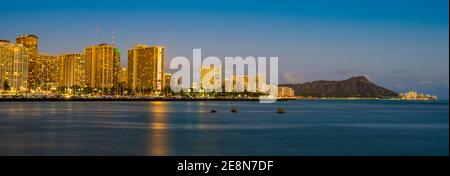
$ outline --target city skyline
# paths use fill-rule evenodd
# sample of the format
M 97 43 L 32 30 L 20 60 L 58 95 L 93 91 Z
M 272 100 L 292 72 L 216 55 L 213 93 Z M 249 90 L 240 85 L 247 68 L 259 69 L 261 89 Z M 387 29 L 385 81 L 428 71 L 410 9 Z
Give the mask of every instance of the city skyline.
M 282 1 L 273 7 L 250 1 L 231 6 L 219 1 L 220 7 L 204 1 L 190 2 L 172 1 L 182 6 L 182 10 L 172 7 L 167 2 L 150 3 L 143 1 L 135 1 L 127 3 L 115 1 L 107 4 L 99 2 L 68 1 L 62 2 L 48 0 L 39 2 L 29 1 L 19 2 L 5 1 L 5 6 L 0 7 L 4 15 L 0 17 L 7 25 L 0 30 L 0 38 L 13 41 L 16 36 L 26 34 L 37 34 L 40 38 L 40 52 L 60 54 L 65 53 L 82 52 L 85 47 L 95 44 L 96 27 L 99 27 L 101 43 L 111 43 L 111 36 L 114 29 L 116 45 L 124 51 L 137 43 L 144 43 L 152 45 L 162 45 L 167 47 L 166 62 L 178 55 L 191 56 L 190 51 L 194 48 L 202 48 L 206 55 L 231 56 L 274 55 L 280 56 L 280 68 L 284 68 L 280 75 L 281 83 L 294 83 L 325 79 L 330 80 L 342 79 L 357 75 L 365 75 L 374 81 L 398 92 L 404 92 L 412 90 L 434 94 L 444 99 L 448 99 L 448 6 L 442 5 L 442 1 L 423 1 L 393 2 L 388 6 L 382 6 L 383 1 L 350 2 L 343 6 L 336 2 L 326 2 L 332 4 L 322 5 L 318 2 L 304 2 Z M 126 62 L 127 58 L 122 51 L 122 67 Z M 266 26 L 264 21 L 269 21 L 272 26 Z M 448 5 L 448 0 L 443 3 Z
M 207 66 L 203 65 L 197 69 L 200 79 L 189 84 L 188 88 L 183 88 L 188 94 L 179 91 L 170 84 L 176 87 L 181 85 L 186 76 L 190 77 L 190 73 L 183 72 L 178 80 L 179 73 L 175 73 L 174 81 L 171 74 L 165 71 L 164 67 L 165 57 L 165 47 L 159 46 L 151 46 L 144 44 L 137 44 L 128 51 L 127 67 L 121 67 L 120 59 L 121 55 L 120 49 L 115 46 L 114 41 L 110 44 L 102 43 L 86 47 L 83 53 L 66 53 L 59 55 L 52 55 L 38 52 L 39 44 L 39 37 L 33 34 L 17 36 L 15 44 L 7 40 L 0 40 L 0 80 L 2 93 L 40 97 L 41 92 L 47 96 L 57 97 L 63 95 L 67 98 L 92 96 L 90 94 L 116 96 L 124 96 L 131 95 L 159 97 L 186 96 L 190 97 L 217 98 L 244 98 L 268 94 L 272 95 L 271 87 L 275 85 L 266 84 L 265 73 L 249 73 L 238 74 L 245 71 L 237 68 L 247 64 L 240 58 L 225 58 L 231 63 L 236 62 L 236 72 L 231 75 L 223 77 L 222 73 L 228 71 L 214 65 Z M 358 80 L 359 89 L 368 86 L 383 92 L 378 95 L 366 93 L 362 90 L 352 96 L 335 97 L 329 92 L 323 92 L 319 95 L 305 90 L 300 92 L 298 98 L 337 98 L 358 99 L 362 98 L 414 100 L 438 100 L 437 96 L 429 94 L 421 94 L 414 91 L 398 94 L 387 89 L 374 87 L 365 76 L 353 77 L 348 80 Z M 283 85 L 278 87 L 278 94 L 273 95 L 279 98 L 296 98 L 294 87 L 290 85 Z M 198 62 L 202 62 L 200 57 L 201 49 L 194 51 L 194 58 Z M 343 89 L 352 89 L 353 86 L 347 84 Z M 254 57 L 244 59 L 254 63 Z M 211 62 L 211 58 L 207 58 L 204 62 Z M 257 66 L 249 64 L 248 69 Z M 335 87 L 329 84 L 327 89 Z M 341 96 L 345 94 L 336 93 Z M 359 84 L 366 84 L 364 87 Z M 277 62 L 279 58 L 274 58 Z
M 417 156 L 445 160 L 449 153 L 449 63 L 450 59 L 449 0 L 163 0 L 0 0 L 0 156 L 149 156 L 145 169 L 152 173 L 168 173 L 164 175 L 284 175 L 278 172 L 298 173 L 315 165 L 335 173 L 335 170 L 352 171 L 353 167 L 368 166 L 366 170 L 392 169 L 434 171 L 444 167 L 427 159 L 422 163 L 412 157 Z M 406 158 L 393 164 L 376 159 L 377 165 L 363 162 L 364 157 L 385 157 Z M 356 158 L 357 165 L 327 158 L 336 156 L 340 158 Z M 116 166 L 109 164 L 98 167 L 99 161 L 95 164 L 81 163 L 105 171 Z M 116 161 L 119 169 L 124 163 L 138 166 L 136 162 L 128 159 L 124 162 Z M 27 169 L 54 170 L 48 164 Z M 397 163 L 405 163 L 406 167 L 399 167 Z M 19 162 L 6 162 L 17 166 Z M 44 162 L 28 162 L 35 165 Z
M 66 53 L 55 55 L 39 52 L 39 36 L 32 34 L 16 36 L 16 43 L 6 40 L 0 40 L 0 91 L 7 96 L 30 96 L 36 98 L 42 96 L 46 98 L 63 96 L 67 98 L 96 97 L 91 95 L 126 96 L 131 97 L 135 96 L 168 97 L 178 94 L 177 96 L 187 96 L 183 92 L 179 92 L 173 89 L 170 83 L 174 83 L 177 87 L 187 75 L 182 75 L 181 79 L 174 76 L 175 80 L 171 80 L 172 75 L 164 70 L 165 56 L 165 46 L 151 46 L 144 44 L 137 44 L 128 50 L 126 67 L 121 67 L 121 51 L 113 44 L 101 43 L 86 47 L 82 53 Z M 268 93 L 264 89 L 263 75 L 254 75 L 241 73 L 237 71 L 228 78 L 222 79 L 222 67 L 215 68 L 215 65 L 199 68 L 200 81 L 191 83 L 184 91 L 188 92 L 189 97 L 195 96 L 206 97 L 213 96 L 217 98 L 224 97 L 251 97 Z M 253 83 L 258 85 L 252 90 Z M 230 85 L 232 89 L 227 89 Z

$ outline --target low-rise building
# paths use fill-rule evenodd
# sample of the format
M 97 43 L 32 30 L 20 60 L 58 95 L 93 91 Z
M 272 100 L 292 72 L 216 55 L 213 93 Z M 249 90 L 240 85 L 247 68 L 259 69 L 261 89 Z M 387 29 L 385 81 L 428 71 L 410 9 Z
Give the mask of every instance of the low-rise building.
M 438 99 L 437 96 L 421 94 L 414 91 L 409 91 L 411 92 L 403 93 L 399 94 L 400 98 L 400 99 L 405 100 L 436 100 Z
M 295 94 L 294 89 L 293 89 L 289 87 L 278 87 L 278 97 L 283 98 L 290 98 L 295 96 Z

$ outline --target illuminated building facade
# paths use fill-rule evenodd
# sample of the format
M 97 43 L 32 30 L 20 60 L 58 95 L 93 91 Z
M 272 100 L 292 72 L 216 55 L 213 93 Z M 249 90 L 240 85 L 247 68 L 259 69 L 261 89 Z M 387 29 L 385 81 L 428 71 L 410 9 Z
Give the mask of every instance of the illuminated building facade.
M 265 79 L 267 78 L 263 75 L 258 74 L 256 75 L 232 75 L 231 78 L 226 78 L 224 81 L 225 85 L 224 86 L 226 91 L 231 92 L 259 92 L 259 93 L 268 91 L 268 85 L 265 84 Z
M 39 54 L 36 60 L 35 61 L 34 71 L 36 80 L 36 87 L 35 91 L 45 91 L 54 90 L 58 87 L 59 79 L 59 58 L 58 56 L 43 54 Z
M 164 84 L 164 47 L 158 46 L 135 45 L 133 49 L 128 50 L 128 86 L 133 92 L 137 93 L 146 92 L 161 92 L 163 88 Z
M 28 52 L 26 48 L 22 45 L 17 44 L 13 44 L 3 39 L 0 43 L 0 88 L 2 91 L 6 90 L 10 90 L 14 92 L 26 91 L 28 86 Z
M 70 88 L 75 86 L 80 87 L 86 87 L 86 60 L 84 56 L 84 54 L 77 53 L 74 53 L 70 54 L 65 54 L 60 57 L 59 70 L 60 68 L 60 76 L 59 74 L 60 79 L 59 83 L 61 87 Z
M 200 70 L 200 83 L 201 89 L 205 91 L 212 92 L 216 90 L 222 90 L 222 68 L 211 65 L 211 67 L 202 67 Z
M 38 58 L 38 44 L 39 38 L 35 35 L 21 35 L 23 36 L 18 36 L 16 39 L 16 43 L 19 44 L 23 45 L 28 51 L 28 78 L 27 76 L 28 82 L 28 88 L 31 90 L 35 90 L 38 86 L 38 81 L 39 83 L 38 77 L 38 73 L 36 70 L 37 64 L 36 62 Z
M 85 50 L 86 66 L 86 86 L 91 88 L 98 89 L 104 91 L 107 89 L 111 89 L 115 88 L 118 84 L 118 77 L 120 70 L 120 50 L 116 48 L 113 45 L 101 44 L 100 45 L 87 47 Z
M 278 97 L 283 98 L 287 98 L 294 97 L 295 95 L 295 93 L 293 89 L 289 87 L 278 87 Z
M 438 100 L 438 97 L 433 95 L 429 95 L 421 94 L 417 92 L 413 91 L 409 91 L 411 92 L 404 93 L 400 93 L 399 95 L 400 99 L 405 100 Z
M 128 69 L 125 67 L 121 67 L 119 75 L 119 80 L 120 84 L 125 85 L 125 87 L 128 83 Z
M 170 86 L 172 75 L 168 73 L 165 73 L 164 76 L 164 86 L 162 87 L 166 88 L 170 88 Z

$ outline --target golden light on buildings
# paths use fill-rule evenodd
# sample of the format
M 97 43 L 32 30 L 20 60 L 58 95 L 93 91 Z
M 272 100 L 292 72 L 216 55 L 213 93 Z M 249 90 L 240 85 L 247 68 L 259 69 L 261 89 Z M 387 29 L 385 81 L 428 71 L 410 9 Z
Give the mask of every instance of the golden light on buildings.
M 233 75 L 229 78 L 225 78 L 224 82 L 226 87 L 225 86 L 225 90 L 232 92 L 242 91 L 253 92 L 265 92 L 267 88 L 267 86 L 265 83 L 266 76 L 259 74 L 255 74 L 257 75 Z M 238 89 L 243 89 L 241 90 Z
M 158 46 L 136 45 L 132 49 L 128 50 L 128 87 L 135 92 L 141 92 L 145 93 L 152 92 L 161 92 L 163 88 L 164 84 L 164 47 Z
M 103 90 L 112 88 L 117 85 L 118 81 L 118 76 L 120 68 L 120 51 L 112 45 L 100 44 L 101 45 L 91 46 L 86 48 L 84 53 L 86 60 L 86 86 L 93 88 L 98 88 Z
M 39 80 L 36 69 L 37 65 L 36 61 L 38 58 L 38 46 L 39 38 L 35 35 L 30 34 L 32 35 L 22 35 L 17 37 L 16 39 L 16 43 L 19 44 L 23 45 L 27 50 L 28 60 L 28 78 L 27 76 L 28 82 L 28 87 L 31 89 L 35 89 L 37 86 Z
M 35 90 L 36 88 L 47 91 L 50 91 L 51 87 L 56 86 L 58 85 L 59 79 L 59 57 L 54 55 L 43 54 L 39 54 L 35 62 L 36 66 L 35 64 L 34 71 L 36 80 L 35 84 L 36 84 Z
M 438 100 L 438 97 L 433 95 L 420 94 L 420 93 L 414 91 L 410 91 L 406 93 L 400 93 L 399 95 L 400 99 L 405 100 Z
M 200 70 L 200 87 L 202 90 L 206 90 L 213 91 L 218 89 L 216 88 L 221 88 L 222 86 L 222 68 L 220 67 L 216 67 L 213 65 L 209 66 L 211 67 L 202 67 Z
M 289 87 L 278 87 L 278 97 L 283 98 L 290 98 L 295 96 L 295 94 L 294 89 L 293 89 Z
M 59 77 L 59 85 L 63 87 L 74 87 L 72 86 L 85 87 L 86 85 L 86 60 L 84 54 L 78 53 L 73 53 L 71 54 L 65 54 L 60 57 L 59 70 L 60 68 Z
M 165 73 L 164 76 L 164 87 L 166 88 L 170 88 L 170 86 L 172 75 L 168 73 Z
M 2 41 L 0 44 L 0 90 L 4 90 L 9 88 L 11 90 L 25 90 L 21 87 L 27 87 L 28 71 L 28 50 L 23 45 L 17 44 L 13 44 L 9 42 Z M 5 82 L 8 87 L 5 87 Z
M 120 70 L 119 75 L 119 83 L 125 86 L 128 84 L 128 69 L 126 67 L 122 67 Z

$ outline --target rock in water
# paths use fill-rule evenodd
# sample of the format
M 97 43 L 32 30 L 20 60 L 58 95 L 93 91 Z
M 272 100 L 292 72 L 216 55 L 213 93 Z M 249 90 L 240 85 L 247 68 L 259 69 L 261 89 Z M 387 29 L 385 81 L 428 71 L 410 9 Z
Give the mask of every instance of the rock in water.
M 277 111 L 277 113 L 281 114 L 285 113 L 285 109 L 283 108 L 279 108 Z
M 236 107 L 233 107 L 231 111 L 233 113 L 237 113 L 238 111 Z

